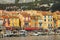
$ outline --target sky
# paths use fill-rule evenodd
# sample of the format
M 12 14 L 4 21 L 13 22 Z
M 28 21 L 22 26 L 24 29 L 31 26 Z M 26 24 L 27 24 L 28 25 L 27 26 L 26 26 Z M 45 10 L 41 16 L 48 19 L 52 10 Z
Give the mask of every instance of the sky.
M 16 1 L 14 0 L 0 0 L 0 3 L 4 4 L 9 3 L 7 4 L 11 3 L 14 3 Z
M 35 1 L 33 0 L 25 0 L 25 2 L 30 2 Z M 24 2 L 24 0 L 20 0 L 19 3 L 20 3 Z
M 7 4 L 14 3 L 15 3 L 15 0 L 0 0 L 0 4 L 4 4 L 9 3 Z M 27 0 L 24 2 L 31 2 L 35 0 L 33 0 Z M 18 4 L 19 3 L 21 3 L 25 1 L 23 0 L 19 0 Z

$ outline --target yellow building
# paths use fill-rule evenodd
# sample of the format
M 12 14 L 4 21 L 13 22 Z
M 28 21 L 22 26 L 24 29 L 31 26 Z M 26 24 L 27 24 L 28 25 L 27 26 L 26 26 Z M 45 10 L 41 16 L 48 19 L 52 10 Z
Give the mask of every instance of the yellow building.
M 33 27 L 37 27 L 45 29 L 49 29 L 48 28 L 50 29 L 54 27 L 54 23 L 52 13 L 47 11 L 42 11 L 30 10 L 32 11 L 28 10 L 30 11 L 25 11 L 28 15 L 29 13 L 31 17 L 30 26 Z
M 58 19 L 57 22 L 57 28 L 60 27 L 60 19 Z
M 19 27 L 20 27 L 19 22 L 20 24 L 19 19 L 20 18 L 11 18 L 9 19 L 11 28 L 12 26 Z
M 43 24 L 43 28 L 46 29 L 52 29 L 54 27 L 54 23 L 52 13 L 50 12 L 46 12 L 42 13 L 43 15 L 43 21 L 44 19 Z

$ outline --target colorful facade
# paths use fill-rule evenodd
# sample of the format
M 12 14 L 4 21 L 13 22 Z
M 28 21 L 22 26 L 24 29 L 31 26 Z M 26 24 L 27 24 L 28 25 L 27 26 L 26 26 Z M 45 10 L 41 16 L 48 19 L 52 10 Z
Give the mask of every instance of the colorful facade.
M 47 29 L 51 29 L 57 27 L 55 28 L 60 27 L 60 12 L 54 12 L 54 13 L 47 11 L 40 11 L 32 10 L 18 11 L 6 11 L 0 10 L 0 14 L 1 12 L 0 17 L 1 18 L 5 20 L 6 18 L 7 20 L 5 24 L 5 26 L 12 27 L 19 27 L 23 29 L 24 28 L 28 27 L 32 28 L 33 27 Z
M 56 28 L 60 27 L 60 12 L 58 11 L 57 10 L 54 14 L 56 15 L 54 16 L 56 21 Z
M 54 27 L 54 23 L 52 13 L 51 12 L 43 11 L 24 11 L 31 15 L 31 27 L 36 27 L 45 29 L 52 28 Z

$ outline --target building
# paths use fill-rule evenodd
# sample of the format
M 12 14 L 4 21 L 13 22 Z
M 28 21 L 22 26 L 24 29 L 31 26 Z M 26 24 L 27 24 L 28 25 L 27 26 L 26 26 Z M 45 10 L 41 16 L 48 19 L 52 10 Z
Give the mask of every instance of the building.
M 54 23 L 52 13 L 47 11 L 48 12 L 45 11 L 44 13 L 42 10 L 43 20 L 43 28 L 46 29 L 52 29 L 54 27 Z
M 34 29 L 41 29 L 39 28 L 47 29 L 51 29 L 60 27 L 60 12 L 56 12 L 52 13 L 48 11 L 40 11 L 32 10 L 18 11 L 9 11 L 1 10 L 0 13 L 0 18 L 3 19 L 4 23 L 3 22 L 4 26 L 8 27 L 17 28 L 17 29 L 20 28 L 20 29 L 29 28 L 30 30 L 32 29 L 36 30 Z
M 57 11 L 52 14 L 56 15 L 54 17 L 56 21 L 56 28 L 60 27 L 60 12 L 58 11 Z
M 34 11 L 36 10 L 32 11 L 33 10 L 29 11 L 24 11 L 31 15 L 31 22 L 30 20 L 31 24 L 30 26 L 32 27 L 36 27 L 46 29 L 50 28 L 48 29 L 50 29 L 54 27 L 54 23 L 52 13 L 51 12 L 43 11 Z

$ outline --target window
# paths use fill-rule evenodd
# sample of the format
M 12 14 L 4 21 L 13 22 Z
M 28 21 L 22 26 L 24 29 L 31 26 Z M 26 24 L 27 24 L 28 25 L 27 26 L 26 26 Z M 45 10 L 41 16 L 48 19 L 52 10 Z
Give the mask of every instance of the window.
M 46 19 L 43 20 L 46 21 Z
M 48 27 L 52 27 L 52 24 L 48 24 Z
M 29 17 L 24 17 L 24 20 L 27 21 L 29 20 Z
M 48 16 L 48 18 L 52 18 L 52 16 Z
M 39 23 L 39 26 L 42 27 L 42 23 Z
M 48 19 L 48 21 L 52 21 L 52 19 Z
M 0 26 L 4 25 L 3 24 L 3 20 L 0 19 Z
M 51 31 L 52 28 L 52 24 L 48 24 L 48 27 Z
M 38 18 L 39 19 L 41 19 L 39 15 Z
M 30 24 L 27 22 L 25 22 L 25 26 L 28 26 Z
M 42 20 L 38 20 L 38 22 L 42 22 Z
M 46 21 L 46 16 L 44 16 L 44 21 Z
M 44 16 L 44 19 L 46 19 L 46 16 Z
M 28 17 L 26 17 L 26 21 L 28 21 Z
M 30 20 L 30 17 L 28 17 L 28 20 Z

